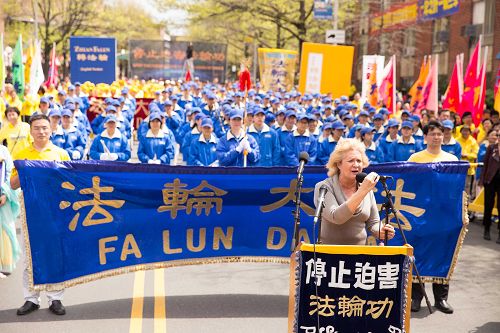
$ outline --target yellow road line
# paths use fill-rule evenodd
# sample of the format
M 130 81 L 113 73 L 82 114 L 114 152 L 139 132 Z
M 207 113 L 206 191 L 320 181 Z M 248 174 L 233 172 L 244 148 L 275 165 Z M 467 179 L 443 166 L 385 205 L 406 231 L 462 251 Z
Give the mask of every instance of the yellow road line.
M 143 309 L 144 301 L 145 271 L 139 271 L 134 273 L 134 277 L 133 298 L 131 312 L 131 319 L 130 324 L 129 333 L 142 333 L 142 327 Z
M 154 270 L 154 273 L 154 328 L 154 333 L 166 333 L 166 311 L 165 288 L 165 279 L 164 268 Z

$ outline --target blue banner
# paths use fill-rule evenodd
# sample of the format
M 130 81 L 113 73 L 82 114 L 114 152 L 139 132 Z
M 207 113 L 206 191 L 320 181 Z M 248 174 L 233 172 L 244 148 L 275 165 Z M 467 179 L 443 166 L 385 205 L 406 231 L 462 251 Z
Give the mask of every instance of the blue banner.
M 82 82 L 89 81 L 93 83 L 104 83 L 111 84 L 116 78 L 116 38 L 86 37 L 78 37 L 72 36 L 70 39 L 70 57 L 71 61 L 70 70 L 72 82 Z
M 439 19 L 440 18 L 454 14 L 459 11 L 460 4 L 460 0 L 419 0 L 419 19 L 423 21 Z
M 314 9 L 313 16 L 314 14 L 314 19 L 327 20 L 332 20 L 333 10 L 332 0 L 315 0 L 314 3 Z
M 293 232 L 293 203 L 296 180 L 296 168 L 217 168 L 140 165 L 114 162 L 67 162 L 15 161 L 24 194 L 26 218 L 23 222 L 28 255 L 30 252 L 34 285 L 41 289 L 68 286 L 106 276 L 144 268 L 219 261 L 286 261 L 291 252 Z M 443 280 L 449 279 L 465 232 L 463 220 L 463 190 L 468 163 L 457 162 L 429 164 L 393 163 L 372 166 L 369 170 L 394 177 L 396 181 L 389 183 L 408 241 L 415 249 L 417 264 L 422 275 Z M 302 192 L 302 215 L 300 237 L 306 242 L 312 242 L 313 189 L 315 184 L 327 177 L 323 167 L 307 167 Z M 403 245 L 398 232 L 396 238 L 388 245 Z M 377 187 L 376 196 L 378 204 L 382 204 L 381 188 Z

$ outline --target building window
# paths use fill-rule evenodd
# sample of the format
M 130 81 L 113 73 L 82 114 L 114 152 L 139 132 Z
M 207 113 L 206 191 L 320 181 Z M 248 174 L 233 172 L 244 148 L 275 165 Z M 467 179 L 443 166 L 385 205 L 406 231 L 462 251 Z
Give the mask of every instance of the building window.
M 445 18 L 438 19 L 433 21 L 433 53 L 439 53 L 444 52 L 448 49 L 449 33 L 449 17 L 443 17 Z

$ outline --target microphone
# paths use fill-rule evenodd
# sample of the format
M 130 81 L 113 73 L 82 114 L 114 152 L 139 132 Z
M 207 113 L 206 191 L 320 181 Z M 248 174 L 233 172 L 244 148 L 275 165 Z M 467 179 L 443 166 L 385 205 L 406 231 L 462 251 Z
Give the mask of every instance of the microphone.
M 358 183 L 362 183 L 366 177 L 367 175 L 367 174 L 363 172 L 356 174 L 356 180 Z M 392 178 L 394 177 L 390 176 L 379 175 L 379 180 L 383 182 L 387 181 L 389 179 L 394 179 Z
M 305 163 L 306 165 L 309 159 L 309 155 L 307 152 L 303 151 L 299 153 L 299 164 L 297 172 L 299 178 L 301 177 L 304 169 Z
M 327 192 L 328 192 L 328 189 L 326 185 L 322 185 L 319 190 L 319 196 L 318 205 L 317 205 L 315 214 L 314 219 L 314 223 L 315 225 L 318 221 L 321 214 L 322 210 L 324 206 L 325 197 Z

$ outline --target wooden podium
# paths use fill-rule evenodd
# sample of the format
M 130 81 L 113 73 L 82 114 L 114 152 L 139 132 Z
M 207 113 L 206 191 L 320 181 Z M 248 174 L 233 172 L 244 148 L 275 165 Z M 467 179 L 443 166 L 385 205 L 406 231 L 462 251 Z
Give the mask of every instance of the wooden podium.
M 301 243 L 291 255 L 288 333 L 341 333 L 345 332 L 376 333 L 409 333 L 411 298 L 412 264 L 413 248 L 409 246 L 353 246 L 317 245 Z

